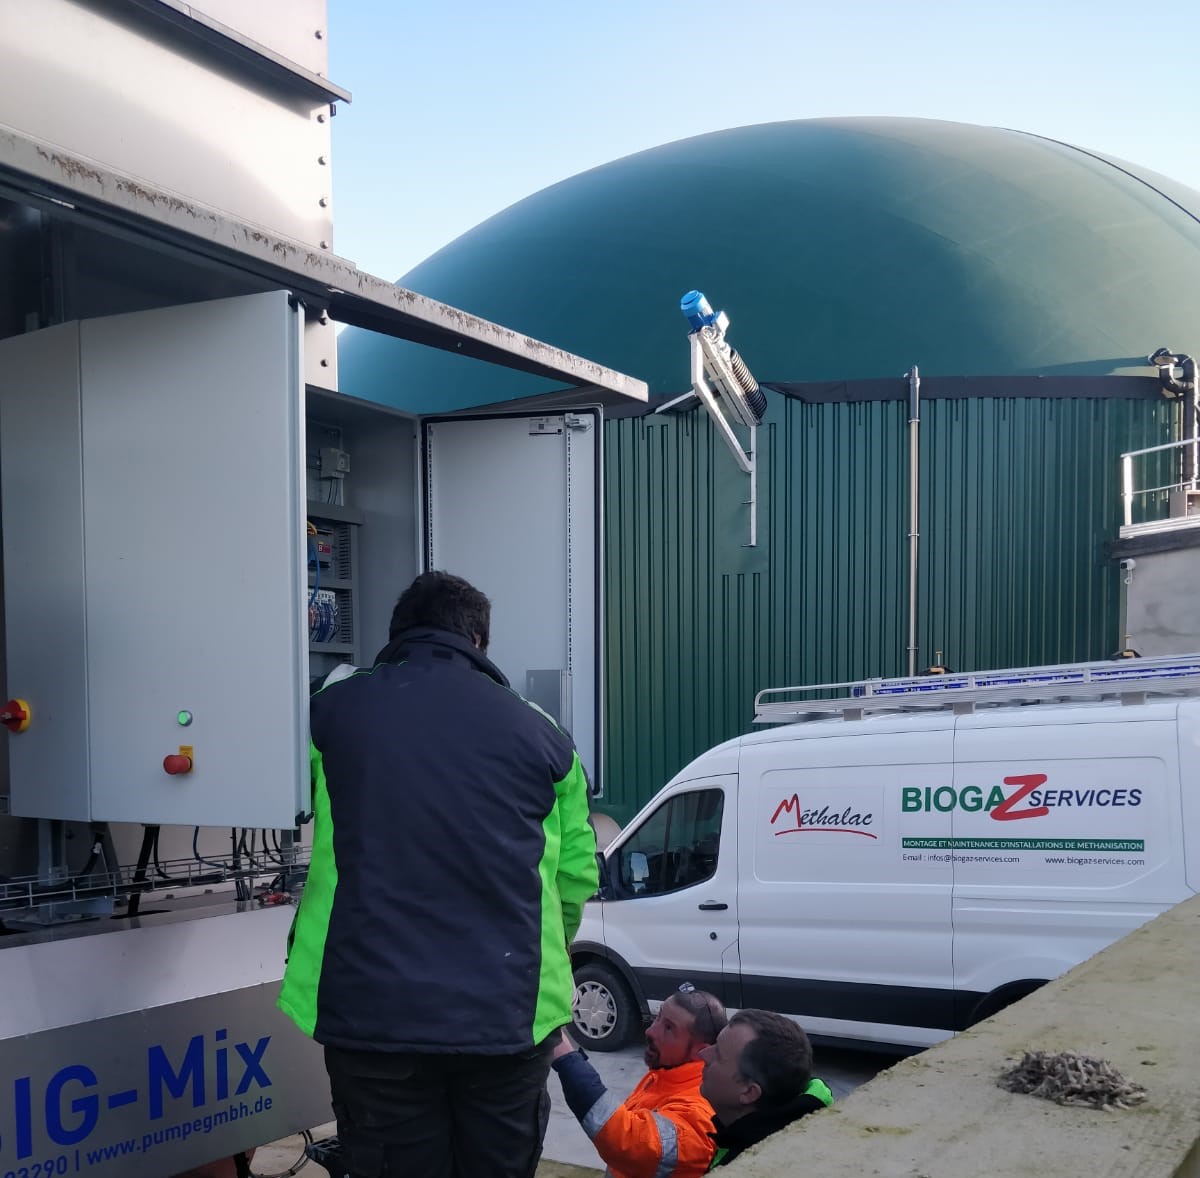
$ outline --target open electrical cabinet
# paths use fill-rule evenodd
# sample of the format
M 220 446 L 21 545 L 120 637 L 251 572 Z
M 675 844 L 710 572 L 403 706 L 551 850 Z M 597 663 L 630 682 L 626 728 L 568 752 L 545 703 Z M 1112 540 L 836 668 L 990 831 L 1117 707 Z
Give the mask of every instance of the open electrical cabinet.
M 394 598 L 421 568 L 443 567 L 476 582 L 494 600 L 493 658 L 514 684 L 573 732 L 593 781 L 599 782 L 600 409 L 556 411 L 552 396 L 540 412 L 418 419 L 302 385 L 302 310 L 284 291 L 63 324 L 0 342 L 0 492 L 11 509 L 3 527 L 8 692 L 28 704 L 28 724 L 10 739 L 11 814 L 39 819 L 267 828 L 293 827 L 307 810 L 307 701 L 310 682 L 341 662 L 368 665 L 385 640 Z
M 308 397 L 308 519 L 317 530 L 317 557 L 309 565 L 308 587 L 333 602 L 335 643 L 312 646 L 310 668 L 317 675 L 339 662 L 369 665 L 386 640 L 389 618 L 399 590 L 420 570 L 437 568 L 455 572 L 482 588 L 493 602 L 490 655 L 517 691 L 536 702 L 573 735 L 595 791 L 602 785 L 600 623 L 602 409 L 598 406 L 559 408 L 552 397 L 536 410 L 419 418 L 311 390 Z M 349 471 L 328 476 L 319 455 L 331 449 L 347 458 Z
M 319 1051 L 274 1010 L 294 892 L 303 879 L 309 803 L 307 705 L 311 685 L 342 662 L 369 665 L 383 644 L 396 596 L 421 568 L 445 568 L 472 580 L 493 600 L 492 657 L 514 685 L 572 732 L 595 787 L 601 784 L 601 422 L 604 402 L 645 397 L 645 385 L 541 345 L 544 360 L 523 359 L 534 343 L 421 299 L 422 321 L 404 318 L 392 289 L 349 270 L 317 281 L 244 257 L 238 269 L 163 263 L 154 233 L 133 242 L 53 209 L 21 221 L 0 189 L 0 214 L 74 241 L 105 283 L 79 289 L 74 311 L 0 339 L 0 476 L 4 601 L 8 778 L 7 813 L 0 812 L 0 972 L 7 996 L 0 1023 L 0 1172 L 38 1156 L 100 1176 L 157 1177 L 330 1119 Z M 507 362 L 501 339 L 511 338 L 513 364 L 560 377 L 564 391 L 515 407 L 417 418 L 310 383 L 306 346 L 340 311 L 357 323 L 449 348 L 457 338 L 479 359 Z M 211 1125 L 199 1143 L 173 1130 L 198 1119 Z M 235 1081 L 224 1071 L 233 1057 L 245 1064 Z M 187 241 L 171 232 L 169 258 Z

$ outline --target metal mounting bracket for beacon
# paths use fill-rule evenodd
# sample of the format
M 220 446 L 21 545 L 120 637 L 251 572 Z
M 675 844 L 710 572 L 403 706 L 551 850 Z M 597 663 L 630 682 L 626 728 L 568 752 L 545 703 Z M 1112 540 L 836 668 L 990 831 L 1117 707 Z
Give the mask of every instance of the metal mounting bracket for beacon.
M 724 312 L 714 313 L 705 296 L 700 291 L 689 291 L 681 300 L 681 310 L 693 329 L 689 334 L 692 389 L 713 421 L 740 469 L 750 477 L 749 514 L 749 548 L 757 545 L 757 466 L 756 433 L 767 406 L 766 397 L 736 351 L 724 339 L 730 321 Z M 749 430 L 749 446 L 744 448 L 733 427 L 736 422 Z

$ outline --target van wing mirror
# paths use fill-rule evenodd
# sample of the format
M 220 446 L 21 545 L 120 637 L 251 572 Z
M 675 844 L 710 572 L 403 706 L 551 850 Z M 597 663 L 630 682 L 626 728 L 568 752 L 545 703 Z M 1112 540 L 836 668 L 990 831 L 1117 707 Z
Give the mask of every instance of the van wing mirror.
M 598 886 L 595 898 L 602 900 L 612 899 L 611 879 L 608 861 L 603 852 L 598 850 L 596 856 L 598 871 Z

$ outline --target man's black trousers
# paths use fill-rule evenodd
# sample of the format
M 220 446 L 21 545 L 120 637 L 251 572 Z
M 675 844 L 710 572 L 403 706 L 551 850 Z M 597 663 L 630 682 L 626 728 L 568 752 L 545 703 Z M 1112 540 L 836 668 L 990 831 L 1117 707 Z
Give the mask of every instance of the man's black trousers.
M 553 1038 L 520 1055 L 499 1056 L 368 1052 L 325 1047 L 325 1057 L 340 1140 L 353 1178 L 534 1178 L 551 1107 L 546 1087 Z

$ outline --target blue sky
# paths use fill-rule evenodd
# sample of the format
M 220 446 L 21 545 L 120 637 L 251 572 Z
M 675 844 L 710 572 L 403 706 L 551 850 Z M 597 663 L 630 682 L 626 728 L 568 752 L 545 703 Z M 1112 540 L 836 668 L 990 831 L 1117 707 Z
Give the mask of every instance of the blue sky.
M 474 0 L 329 0 L 330 78 L 354 92 L 333 123 L 335 250 L 370 272 L 393 280 L 474 225 L 537 190 L 610 160 L 686 136 L 757 122 L 846 115 L 889 115 L 946 119 L 1029 131 L 1128 159 L 1200 188 L 1200 0 L 1008 0 L 915 0 L 893 3 L 882 0 L 740 0 L 736 3 L 610 0 L 594 5 L 522 0 L 507 4 Z

